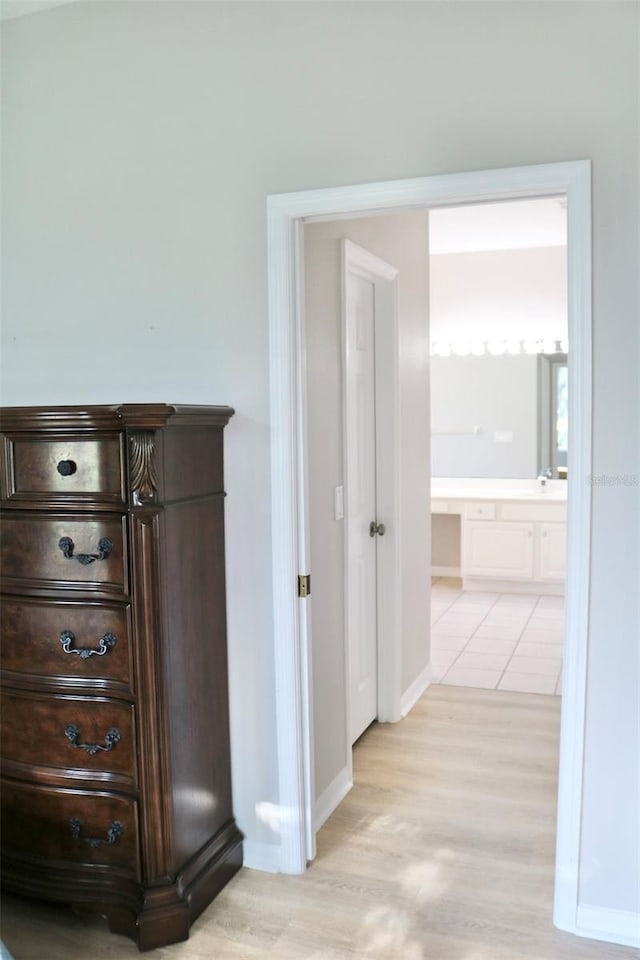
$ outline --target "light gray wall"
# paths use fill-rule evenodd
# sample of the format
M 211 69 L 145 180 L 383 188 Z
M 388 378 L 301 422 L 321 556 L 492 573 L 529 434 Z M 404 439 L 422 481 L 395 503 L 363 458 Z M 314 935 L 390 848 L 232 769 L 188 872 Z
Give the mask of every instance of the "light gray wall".
M 6 404 L 158 400 L 232 403 L 238 411 L 227 433 L 228 600 L 235 805 L 251 864 L 274 862 L 278 835 L 263 812 L 278 803 L 271 586 L 265 196 L 284 191 L 582 158 L 593 160 L 594 474 L 612 477 L 638 477 L 638 5 L 622 2 L 478 3 L 78 3 L 6 22 L 3 29 L 3 400 Z M 638 486 L 615 481 L 594 489 L 585 766 L 580 903 L 603 909 L 638 909 L 638 755 Z
M 320 796 L 346 764 L 344 699 L 345 679 L 344 594 L 344 521 L 334 521 L 333 489 L 344 482 L 343 457 L 341 239 L 348 238 L 397 268 L 397 312 L 401 371 L 400 402 L 401 484 L 399 514 L 403 560 L 402 575 L 402 690 L 406 690 L 427 665 L 429 632 L 429 455 L 428 414 L 421 419 L 414 414 L 429 407 L 428 354 L 428 213 L 420 212 L 306 225 L 304 234 L 309 452 L 310 546 L 313 576 L 312 627 L 316 796 Z
M 535 478 L 538 471 L 538 421 L 537 356 L 524 355 L 431 357 L 431 470 L 434 477 L 480 477 Z M 512 438 L 508 443 L 498 440 L 497 435 L 511 434 Z

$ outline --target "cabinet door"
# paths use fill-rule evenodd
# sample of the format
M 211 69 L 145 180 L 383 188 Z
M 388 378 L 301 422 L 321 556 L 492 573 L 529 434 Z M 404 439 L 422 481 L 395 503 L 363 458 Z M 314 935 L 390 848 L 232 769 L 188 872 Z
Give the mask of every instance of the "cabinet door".
M 539 547 L 539 565 L 538 576 L 540 580 L 560 581 L 565 579 L 566 565 L 566 525 L 562 523 L 540 523 L 538 527 Z
M 534 536 L 534 524 L 522 522 L 470 521 L 464 521 L 462 569 L 463 576 L 472 576 L 516 580 L 533 578 Z

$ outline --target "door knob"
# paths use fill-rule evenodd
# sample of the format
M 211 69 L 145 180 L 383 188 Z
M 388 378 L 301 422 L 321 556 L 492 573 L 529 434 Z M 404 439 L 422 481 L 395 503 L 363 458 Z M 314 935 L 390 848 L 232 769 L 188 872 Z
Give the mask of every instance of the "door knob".
M 376 534 L 380 536 L 384 536 L 386 528 L 384 523 L 377 524 L 375 521 L 371 521 L 369 528 L 369 535 L 373 538 Z

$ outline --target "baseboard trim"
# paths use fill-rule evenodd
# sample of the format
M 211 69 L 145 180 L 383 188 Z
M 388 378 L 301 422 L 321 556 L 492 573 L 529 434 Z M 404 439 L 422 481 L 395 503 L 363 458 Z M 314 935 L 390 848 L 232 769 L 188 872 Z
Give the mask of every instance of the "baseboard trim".
M 640 947 L 640 914 L 626 911 L 588 906 L 578 906 L 577 915 L 576 934 L 583 937 L 633 947 Z
M 344 767 L 318 798 L 315 805 L 314 816 L 314 822 L 315 830 L 318 831 L 344 798 L 353 786 L 352 772 L 349 765 Z
M 565 584 L 561 582 L 533 581 L 498 579 L 488 579 L 472 577 L 463 577 L 462 588 L 465 592 L 477 591 L 490 592 L 545 595 L 554 596 L 565 596 Z
M 263 842 L 252 842 L 245 839 L 243 843 L 243 849 L 244 855 L 243 866 L 248 868 L 271 873 L 276 873 L 281 872 L 281 862 L 280 847 L 275 844 L 270 844 Z
M 404 718 L 410 711 L 425 691 L 430 685 L 432 681 L 432 670 L 430 662 L 418 676 L 415 680 L 403 694 L 401 698 L 400 708 L 401 718 Z
M 461 574 L 461 568 L 458 566 L 444 566 L 440 565 L 434 566 L 432 564 L 431 571 L 431 576 L 439 576 L 456 578 L 460 578 Z

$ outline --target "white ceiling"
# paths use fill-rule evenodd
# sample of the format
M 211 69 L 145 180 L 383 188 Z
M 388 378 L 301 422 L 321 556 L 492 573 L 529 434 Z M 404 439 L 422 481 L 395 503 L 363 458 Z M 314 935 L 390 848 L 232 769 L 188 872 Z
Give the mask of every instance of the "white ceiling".
M 430 254 L 434 255 L 450 253 L 566 246 L 566 206 L 565 197 L 548 198 L 488 203 L 431 210 L 429 214 Z

